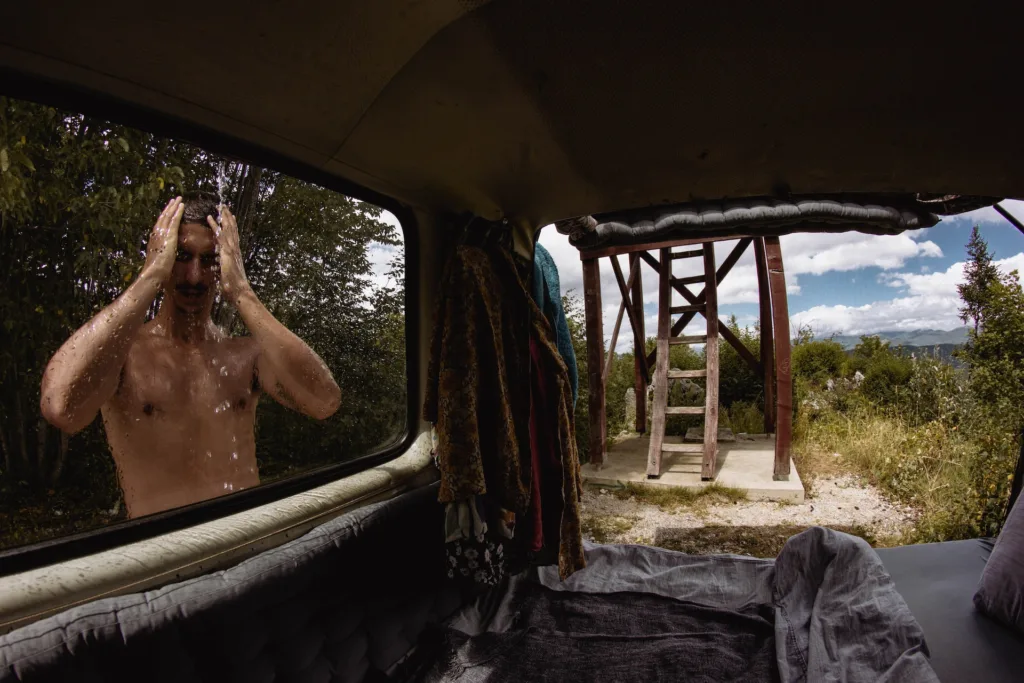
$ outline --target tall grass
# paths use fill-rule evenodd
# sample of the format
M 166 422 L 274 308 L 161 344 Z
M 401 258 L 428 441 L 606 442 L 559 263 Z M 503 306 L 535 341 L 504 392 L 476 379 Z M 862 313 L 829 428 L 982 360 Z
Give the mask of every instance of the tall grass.
M 860 475 L 896 501 L 914 507 L 919 513 L 918 520 L 905 542 L 927 542 L 995 535 L 1002 524 L 1018 446 L 1015 432 L 1000 423 L 989 406 L 974 404 L 946 372 L 937 372 L 931 360 L 915 361 L 914 375 L 896 404 L 881 404 L 864 400 L 859 390 L 838 389 L 831 392 L 811 392 L 802 402 L 804 409 L 798 417 L 794 455 L 800 475 L 813 486 L 813 479 L 852 472 Z

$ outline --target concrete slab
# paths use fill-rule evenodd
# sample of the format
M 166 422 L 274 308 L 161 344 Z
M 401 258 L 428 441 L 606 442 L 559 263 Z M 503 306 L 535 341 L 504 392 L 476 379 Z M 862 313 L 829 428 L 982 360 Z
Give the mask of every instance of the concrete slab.
M 715 483 L 745 491 L 750 499 L 800 502 L 804 501 L 804 488 L 794 465 L 788 481 L 773 481 L 774 449 L 774 436 L 750 435 L 744 439 L 729 443 L 720 443 Z M 591 464 L 581 466 L 584 483 L 603 485 L 621 485 L 627 482 L 669 487 L 700 488 L 711 484 L 701 480 L 701 454 L 677 453 L 664 453 L 661 478 L 647 479 L 646 468 L 650 437 L 639 435 L 620 438 L 608 451 L 603 466 L 598 468 Z M 683 443 L 679 437 L 666 436 L 665 443 Z

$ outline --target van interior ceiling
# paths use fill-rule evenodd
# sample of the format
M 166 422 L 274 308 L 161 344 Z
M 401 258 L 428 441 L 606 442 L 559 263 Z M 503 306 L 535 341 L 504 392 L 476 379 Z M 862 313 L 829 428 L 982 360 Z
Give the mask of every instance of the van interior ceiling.
M 364 457 L 209 501 L 116 522 L 87 533 L 0 550 L 0 681 L 97 680 L 525 681 L 542 680 L 1017 681 L 1024 666 L 1024 504 L 1013 505 L 999 539 L 972 539 L 874 549 L 860 539 L 818 526 L 792 537 L 776 559 L 687 555 L 657 548 L 584 542 L 581 530 L 582 477 L 573 414 L 579 391 L 589 391 L 590 465 L 605 466 L 604 371 L 600 259 L 611 257 L 622 303 L 618 314 L 632 329 L 638 387 L 655 386 L 654 416 L 665 420 L 669 344 L 716 342 L 741 347 L 717 321 L 716 288 L 749 245 L 758 266 L 762 346 L 742 357 L 765 383 L 765 431 L 774 433 L 769 480 L 790 479 L 789 318 L 779 236 L 800 232 L 902 233 L 989 206 L 1024 233 L 1019 219 L 998 202 L 1024 197 L 1019 34 L 1024 8 L 866 5 L 570 2 L 562 0 L 381 0 L 370 2 L 129 4 L 59 2 L 0 4 L 0 96 L 60 108 L 186 142 L 246 168 L 268 168 L 323 190 L 380 207 L 400 223 L 405 293 L 393 308 L 405 354 L 404 390 L 366 385 L 364 392 L 393 391 L 405 402 L 406 431 Z M 252 361 L 241 389 L 271 393 L 282 405 L 321 419 L 339 409 L 330 369 L 297 335 L 279 327 L 305 361 L 306 385 L 289 384 L 283 360 Z M 541 228 L 566 234 L 583 264 L 588 357 L 574 358 L 553 261 L 535 242 Z M 689 376 L 707 381 L 704 442 L 695 449 L 701 479 L 718 474 L 717 354 Z M 637 274 L 648 267 L 659 275 L 657 349 L 646 348 Z M 222 213 L 209 224 L 219 240 L 217 278 L 232 277 L 225 252 L 235 216 Z M 256 300 L 233 300 L 248 327 L 273 328 Z M 706 326 L 706 334 L 686 338 L 673 326 L 679 313 Z M 703 265 L 700 276 L 673 277 L 672 261 L 691 258 Z M 258 191 L 261 175 L 238 170 L 238 197 Z M 662 443 L 656 437 L 645 477 L 662 477 Z M 3 172 L 20 159 L 3 136 Z M 741 241 L 734 254 L 714 246 L 726 239 Z

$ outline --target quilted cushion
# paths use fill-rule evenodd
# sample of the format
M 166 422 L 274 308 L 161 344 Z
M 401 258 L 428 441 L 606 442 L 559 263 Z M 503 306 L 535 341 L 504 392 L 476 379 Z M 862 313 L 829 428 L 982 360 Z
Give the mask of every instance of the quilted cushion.
M 364 680 L 371 672 L 385 672 L 410 651 L 426 624 L 443 619 L 462 604 L 465 596 L 443 576 L 442 523 L 435 487 L 428 487 L 341 516 L 284 545 L 251 558 L 234 567 L 151 591 L 100 600 L 39 621 L 0 637 L 0 681 L 239 681 L 347 682 Z

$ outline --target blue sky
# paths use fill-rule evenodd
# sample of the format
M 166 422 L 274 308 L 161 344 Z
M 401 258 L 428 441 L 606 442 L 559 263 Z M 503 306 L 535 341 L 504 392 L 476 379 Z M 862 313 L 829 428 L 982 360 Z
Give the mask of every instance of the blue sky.
M 1024 236 L 991 209 L 985 209 L 942 221 L 936 227 L 895 236 L 875 236 L 852 233 L 833 235 L 798 234 L 782 237 L 782 249 L 787 278 L 792 328 L 809 323 L 819 335 L 834 333 L 859 334 L 888 330 L 951 329 L 960 326 L 956 285 L 961 282 L 966 243 L 972 226 L 978 223 L 1002 270 L 1024 269 Z M 742 324 L 753 324 L 757 315 L 757 285 L 752 250 L 747 252 L 720 287 L 720 316 L 735 314 Z M 550 251 L 559 268 L 563 293 L 570 290 L 582 297 L 582 275 L 578 252 L 550 225 L 541 232 L 540 242 Z M 602 258 L 602 289 L 606 340 L 610 337 L 620 299 L 609 262 Z M 654 272 L 646 266 L 642 269 L 647 333 L 652 336 L 656 328 L 657 281 Z M 692 274 L 698 267 L 695 259 L 677 262 L 675 275 Z M 624 321 L 618 344 L 619 350 L 627 350 L 631 342 L 628 321 Z M 1009 200 L 1002 205 L 1024 221 L 1024 202 Z M 719 263 L 729 251 L 732 243 L 718 243 L 716 254 Z M 624 270 L 628 268 L 625 257 L 620 257 Z

